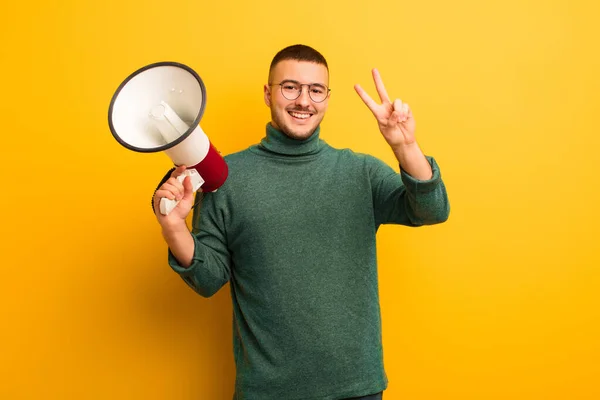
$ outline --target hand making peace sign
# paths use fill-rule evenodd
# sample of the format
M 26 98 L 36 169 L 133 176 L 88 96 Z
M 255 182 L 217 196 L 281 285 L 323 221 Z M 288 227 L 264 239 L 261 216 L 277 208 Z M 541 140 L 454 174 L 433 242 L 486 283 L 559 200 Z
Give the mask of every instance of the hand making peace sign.
M 408 104 L 404 103 L 398 98 L 392 102 L 390 100 L 380 75 L 377 69 L 373 69 L 372 73 L 376 88 L 382 104 L 377 104 L 358 84 L 354 86 L 358 94 L 376 118 L 381 132 L 388 144 L 394 149 L 396 149 L 401 146 L 410 145 L 415 143 L 415 132 L 416 124 Z

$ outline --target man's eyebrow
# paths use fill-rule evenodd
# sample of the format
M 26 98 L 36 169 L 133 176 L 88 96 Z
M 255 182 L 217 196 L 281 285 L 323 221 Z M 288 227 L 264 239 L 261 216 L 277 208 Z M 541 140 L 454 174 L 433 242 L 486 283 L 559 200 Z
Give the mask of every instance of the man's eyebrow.
M 289 79 L 285 79 L 280 82 L 282 83 L 293 83 L 300 84 L 300 82 L 295 80 Z M 309 83 L 309 85 L 316 85 L 324 87 L 326 87 L 326 85 L 322 83 Z

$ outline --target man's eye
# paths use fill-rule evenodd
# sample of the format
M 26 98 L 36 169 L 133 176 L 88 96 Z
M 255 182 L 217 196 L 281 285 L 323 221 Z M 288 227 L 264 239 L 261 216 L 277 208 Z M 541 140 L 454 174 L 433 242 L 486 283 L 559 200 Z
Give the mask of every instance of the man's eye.
M 321 94 L 324 93 L 324 89 L 319 87 L 314 87 L 311 89 L 313 93 L 317 94 Z
M 283 88 L 286 90 L 295 90 L 298 88 L 294 85 L 290 84 L 285 84 L 287 85 L 283 85 Z

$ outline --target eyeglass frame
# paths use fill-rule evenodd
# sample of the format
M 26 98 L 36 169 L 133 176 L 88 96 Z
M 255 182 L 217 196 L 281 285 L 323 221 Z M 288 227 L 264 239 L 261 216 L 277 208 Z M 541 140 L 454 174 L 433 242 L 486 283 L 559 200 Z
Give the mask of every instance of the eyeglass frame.
M 269 86 L 274 86 L 279 85 L 280 87 L 281 93 L 284 98 L 291 101 L 296 100 L 302 95 L 304 85 L 308 87 L 308 93 L 309 97 L 313 102 L 317 103 L 321 103 L 325 101 L 329 97 L 331 90 L 328 86 L 320 83 L 314 83 L 306 84 L 308 83 L 303 84 L 297 81 L 288 79 L 282 81 L 279 83 L 270 83 Z M 295 98 L 291 99 L 286 96 L 283 91 L 283 85 L 286 83 L 292 83 L 300 86 L 300 91 L 299 89 L 298 94 Z M 326 95 L 324 99 L 320 101 L 314 100 L 311 94 L 310 89 L 312 85 L 316 85 L 326 89 Z

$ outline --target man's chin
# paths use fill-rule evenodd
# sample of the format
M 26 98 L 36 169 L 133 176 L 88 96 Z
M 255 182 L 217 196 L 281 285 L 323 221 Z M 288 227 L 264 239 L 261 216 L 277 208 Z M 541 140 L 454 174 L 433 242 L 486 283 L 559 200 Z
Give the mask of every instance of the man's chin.
M 283 133 L 287 136 L 293 139 L 299 140 L 303 140 L 307 139 L 312 136 L 313 133 L 315 132 L 316 128 L 314 128 L 303 130 L 295 130 L 287 129 L 287 128 L 283 130 Z

